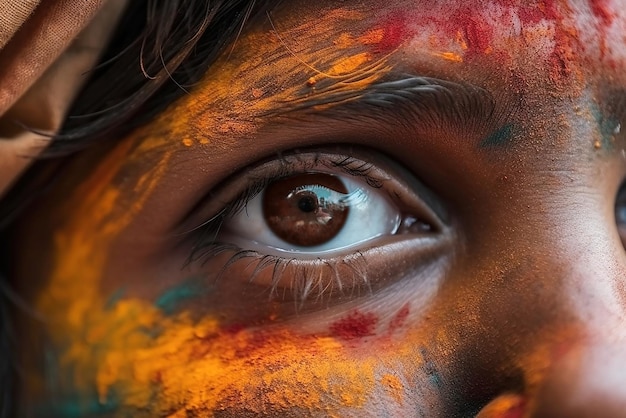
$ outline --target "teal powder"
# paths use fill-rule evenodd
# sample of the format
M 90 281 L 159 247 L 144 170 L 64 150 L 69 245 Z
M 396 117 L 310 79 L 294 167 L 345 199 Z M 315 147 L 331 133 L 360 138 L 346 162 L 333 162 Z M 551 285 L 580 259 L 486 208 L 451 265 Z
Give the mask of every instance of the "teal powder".
M 173 314 L 180 306 L 184 302 L 188 300 L 206 295 L 209 291 L 211 289 L 204 285 L 198 280 L 191 280 L 183 283 L 168 290 L 159 296 L 154 303 L 156 307 L 157 307 L 167 314 Z
M 88 416 L 110 416 L 118 407 L 118 402 L 108 402 L 105 404 L 100 403 L 94 395 L 93 400 L 87 400 L 83 397 L 77 397 L 63 400 L 57 400 L 52 404 L 39 407 L 35 415 L 42 418 L 49 417 L 78 418 Z
M 67 386 L 72 374 L 72 367 L 65 368 L 62 376 L 60 363 L 58 355 L 54 349 L 47 347 L 44 352 L 45 375 L 47 390 L 50 396 L 50 400 L 40 404 L 32 406 L 32 412 L 35 417 L 51 417 L 78 418 L 86 416 L 92 416 L 96 417 L 100 415 L 108 416 L 118 408 L 119 404 L 114 394 L 110 394 L 106 403 L 101 403 L 98 399 L 95 386 L 90 390 L 82 391 L 75 388 L 65 393 L 60 393 L 60 387 Z
M 507 124 L 497 130 L 490 135 L 486 138 L 482 140 L 479 146 L 482 148 L 493 148 L 506 146 L 510 145 L 513 138 L 514 128 L 512 124 Z
M 613 149 L 614 140 L 615 132 L 619 125 L 618 121 L 612 118 L 606 116 L 600 109 L 597 105 L 593 104 L 591 110 L 593 116 L 599 129 L 602 141 L 602 148 L 609 151 Z
M 123 297 L 125 293 L 125 289 L 124 288 L 120 288 L 114 292 L 109 298 L 105 304 L 105 309 L 110 310 L 114 308 L 117 304 Z

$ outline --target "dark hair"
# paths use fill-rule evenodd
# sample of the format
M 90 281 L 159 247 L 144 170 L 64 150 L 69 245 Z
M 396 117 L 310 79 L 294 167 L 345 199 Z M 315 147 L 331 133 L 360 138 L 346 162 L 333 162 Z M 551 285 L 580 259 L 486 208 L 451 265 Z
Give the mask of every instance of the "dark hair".
M 53 138 L 50 146 L 6 196 L 0 206 L 0 230 L 5 229 L 27 201 L 44 188 L 60 167 L 64 159 L 93 144 L 122 137 L 132 129 L 149 120 L 199 81 L 208 68 L 241 31 L 247 21 L 276 5 L 277 0 L 132 0 L 129 4 L 100 63 L 93 71 L 88 82 L 75 101 L 60 133 Z M 11 292 L 8 281 L 0 275 L 0 418 L 12 416 L 11 411 L 15 373 L 11 356 L 12 336 L 10 332 L 9 310 L 15 310 L 14 296 Z M 0 248 L 9 246 L 6 237 L 0 237 Z

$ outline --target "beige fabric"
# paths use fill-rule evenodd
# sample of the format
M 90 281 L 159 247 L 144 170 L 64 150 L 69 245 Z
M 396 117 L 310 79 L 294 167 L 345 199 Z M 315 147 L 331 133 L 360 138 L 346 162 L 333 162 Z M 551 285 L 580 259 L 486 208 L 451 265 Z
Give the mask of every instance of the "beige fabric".
M 0 49 L 4 47 L 9 40 L 30 15 L 39 3 L 39 0 L 4 0 L 0 2 Z
M 48 142 L 46 138 L 21 128 L 17 121 L 31 128 L 51 134 L 57 131 L 72 100 L 87 76 L 86 72 L 91 69 L 108 40 L 112 30 L 125 5 L 126 0 L 0 0 L 0 197 Z

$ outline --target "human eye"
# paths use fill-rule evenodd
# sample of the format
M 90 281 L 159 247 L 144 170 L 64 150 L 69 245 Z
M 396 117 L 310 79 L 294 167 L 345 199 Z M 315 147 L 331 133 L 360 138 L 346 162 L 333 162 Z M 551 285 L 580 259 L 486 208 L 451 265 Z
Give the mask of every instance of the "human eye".
M 316 312 L 353 305 L 379 294 L 413 286 L 419 287 L 432 278 L 441 258 L 449 247 L 450 232 L 444 207 L 432 193 L 408 171 L 382 154 L 368 150 L 340 148 L 289 152 L 247 168 L 210 194 L 204 212 L 207 219 L 194 229 L 195 241 L 189 263 L 190 268 L 203 271 L 215 288 L 216 299 L 209 304 L 228 322 L 251 325 L 285 321 Z

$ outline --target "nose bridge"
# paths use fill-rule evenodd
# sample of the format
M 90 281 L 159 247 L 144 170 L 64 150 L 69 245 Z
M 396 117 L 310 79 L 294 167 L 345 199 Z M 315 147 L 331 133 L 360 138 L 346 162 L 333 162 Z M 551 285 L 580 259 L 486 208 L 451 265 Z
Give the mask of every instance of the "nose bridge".
M 556 274 L 554 297 L 564 314 L 558 322 L 555 330 L 566 328 L 573 330 L 575 337 L 562 339 L 558 337 L 547 344 L 551 353 L 548 367 L 541 374 L 540 383 L 530 389 L 530 417 L 537 418 L 560 416 L 570 418 L 603 416 L 609 418 L 626 416 L 626 305 L 625 290 L 626 274 L 624 250 L 615 229 L 612 216 L 608 218 L 601 197 L 593 198 L 590 194 L 575 207 L 554 206 L 561 209 L 558 216 L 547 210 L 546 220 L 556 226 L 544 234 L 539 246 L 545 246 L 545 253 L 541 256 Z M 527 373 L 532 374 L 537 364 L 527 364 Z
M 626 337 L 626 256 L 615 224 L 613 212 L 613 202 L 601 192 L 590 187 L 578 186 L 555 193 L 548 191 L 534 215 L 538 221 L 528 227 L 538 230 L 530 234 L 538 239 L 529 248 L 533 253 L 533 259 L 541 260 L 547 271 L 542 273 L 542 280 L 551 282 L 558 305 L 579 322 L 585 333 L 623 333 Z
M 535 284 L 541 290 L 534 293 L 518 286 L 508 293 L 527 292 L 531 297 L 515 307 L 517 324 L 527 323 L 532 331 L 527 346 L 514 345 L 516 364 L 521 365 L 524 377 L 524 389 L 513 397 L 516 403 L 512 404 L 506 394 L 497 398 L 481 411 L 480 417 L 522 416 L 535 418 L 552 417 L 576 418 L 581 417 L 625 417 L 626 411 L 626 258 L 614 221 L 612 200 L 596 189 L 579 185 L 555 188 L 546 187 L 539 193 L 525 195 L 528 189 L 519 190 L 515 204 L 509 208 L 524 208 L 526 212 L 503 215 L 511 230 L 523 239 L 511 239 L 510 251 L 529 261 L 533 265 L 519 270 L 526 289 Z M 498 405 L 503 405 L 515 412 L 511 416 L 501 412 Z M 515 280 L 514 267 L 510 267 L 508 278 Z

